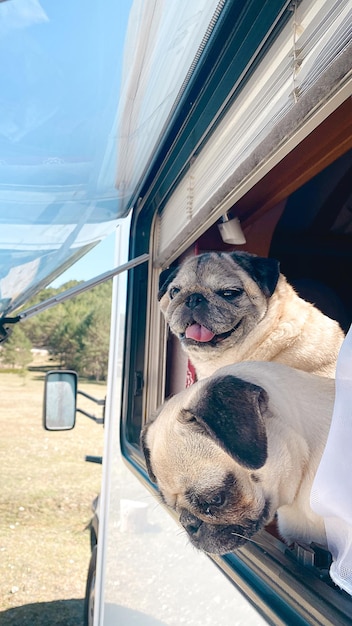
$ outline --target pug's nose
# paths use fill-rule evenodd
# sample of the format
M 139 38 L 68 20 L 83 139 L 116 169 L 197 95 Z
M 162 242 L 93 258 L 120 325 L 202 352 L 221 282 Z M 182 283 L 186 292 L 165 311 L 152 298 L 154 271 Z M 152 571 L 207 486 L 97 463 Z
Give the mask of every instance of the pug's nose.
M 186 303 L 187 307 L 191 309 L 192 309 L 196 308 L 199 304 L 205 301 L 205 299 L 203 295 L 198 293 L 193 293 L 187 298 Z
M 195 535 L 198 531 L 203 522 L 198 518 L 189 512 L 185 510 L 181 512 L 179 519 L 181 523 L 189 535 Z

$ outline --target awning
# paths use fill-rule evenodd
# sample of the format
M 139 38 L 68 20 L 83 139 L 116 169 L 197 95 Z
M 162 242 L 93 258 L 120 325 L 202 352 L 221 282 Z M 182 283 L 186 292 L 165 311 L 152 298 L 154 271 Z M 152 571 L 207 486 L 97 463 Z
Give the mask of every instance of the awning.
M 0 2 L 0 54 L 1 58 L 0 95 L 0 314 L 5 314 L 19 306 L 114 230 L 117 224 L 118 192 L 115 187 L 116 167 L 116 114 L 118 103 L 121 67 L 116 60 L 119 41 L 123 35 L 119 3 L 114 0 L 106 0 L 103 5 L 96 0 L 82 0 L 66 3 L 43 0 Z

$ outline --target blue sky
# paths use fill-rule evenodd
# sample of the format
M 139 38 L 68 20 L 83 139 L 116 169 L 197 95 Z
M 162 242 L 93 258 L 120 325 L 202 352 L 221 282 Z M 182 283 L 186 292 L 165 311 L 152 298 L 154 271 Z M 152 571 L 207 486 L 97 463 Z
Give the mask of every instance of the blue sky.
M 107 237 L 98 244 L 88 253 L 50 284 L 51 287 L 58 287 L 71 280 L 88 280 L 111 269 L 115 266 L 114 260 L 115 232 Z
M 115 232 L 100 243 L 81 259 L 49 285 L 57 288 L 70 280 L 88 280 L 114 267 L 114 254 Z M 118 61 L 122 67 L 124 40 L 129 15 L 133 0 L 118 0 L 119 4 L 119 12 L 120 22 L 117 26 L 116 31 L 118 39 L 119 49 L 119 57 Z

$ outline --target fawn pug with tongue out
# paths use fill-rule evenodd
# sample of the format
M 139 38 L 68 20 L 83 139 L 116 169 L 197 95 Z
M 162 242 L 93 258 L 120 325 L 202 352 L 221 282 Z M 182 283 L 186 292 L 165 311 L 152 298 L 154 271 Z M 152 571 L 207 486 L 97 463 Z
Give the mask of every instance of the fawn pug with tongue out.
M 171 330 L 179 339 L 195 368 L 198 379 L 212 375 L 218 368 L 242 361 L 276 361 L 309 372 L 334 378 L 337 357 L 344 335 L 338 323 L 325 315 L 318 309 L 298 296 L 280 272 L 278 261 L 239 251 L 233 253 L 211 252 L 188 258 L 180 267 L 164 270 L 160 276 L 158 297 L 160 302 L 160 307 Z

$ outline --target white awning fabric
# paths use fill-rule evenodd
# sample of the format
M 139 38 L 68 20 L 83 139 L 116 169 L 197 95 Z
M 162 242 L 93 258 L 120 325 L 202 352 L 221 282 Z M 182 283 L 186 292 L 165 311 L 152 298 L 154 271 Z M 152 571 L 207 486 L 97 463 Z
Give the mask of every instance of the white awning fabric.
M 116 186 L 119 192 L 119 217 L 127 213 L 132 194 L 147 168 L 153 154 L 173 112 L 184 87 L 192 73 L 225 3 L 225 0 L 178 0 L 178 2 L 166 2 L 162 0 L 135 0 L 131 12 L 125 46 L 125 53 L 123 76 L 117 120 L 118 162 Z

